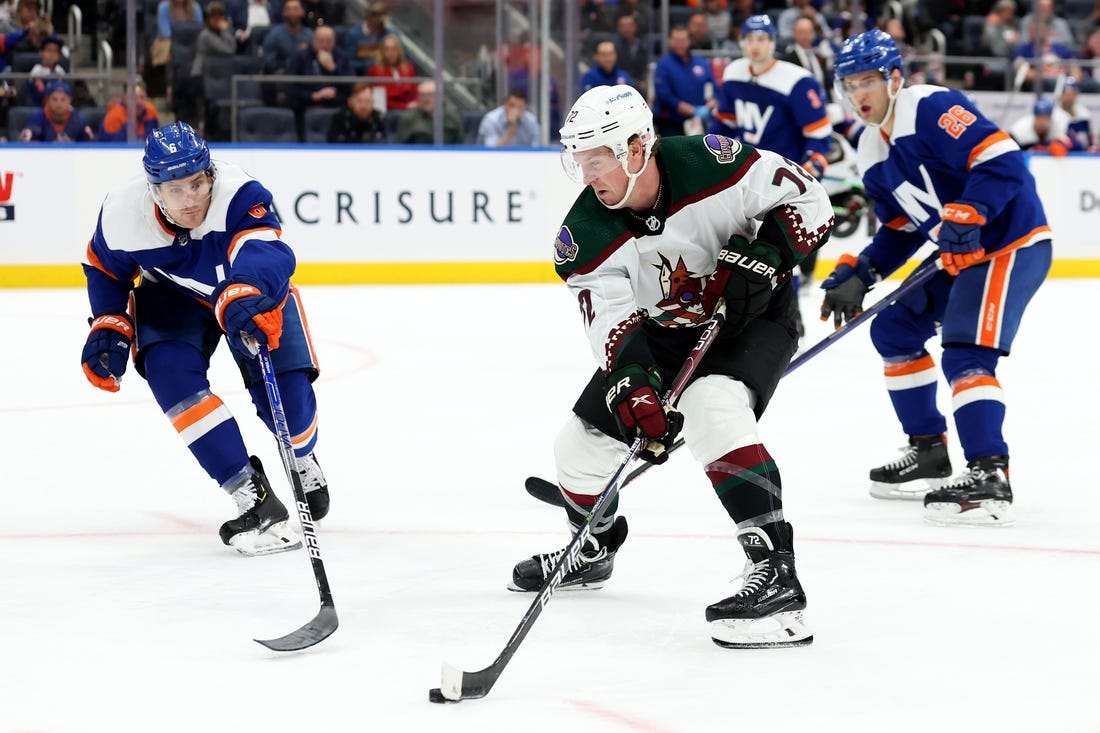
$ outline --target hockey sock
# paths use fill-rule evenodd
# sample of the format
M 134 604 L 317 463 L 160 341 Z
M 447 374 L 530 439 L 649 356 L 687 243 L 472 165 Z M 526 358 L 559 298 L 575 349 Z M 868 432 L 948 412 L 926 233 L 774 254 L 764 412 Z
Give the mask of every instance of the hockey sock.
M 570 525 L 574 528 L 578 528 L 586 522 L 592 507 L 598 499 L 598 495 L 576 494 L 564 489 L 564 504 Z M 616 516 L 618 503 L 618 495 L 611 502 L 608 509 L 598 523 L 592 527 L 593 534 L 599 534 L 611 528 Z
M 1002 431 L 1006 408 L 1004 394 L 994 372 L 1001 354 L 996 350 L 986 347 L 952 344 L 945 348 L 943 356 L 943 367 L 953 389 L 952 404 L 959 441 L 968 461 L 983 457 L 997 455 L 1008 455 L 1008 447 L 1003 438 Z
M 783 518 L 781 477 L 773 459 L 762 444 L 757 443 L 731 451 L 706 466 L 705 470 L 724 508 L 740 529 L 751 526 L 758 527 L 767 533 L 775 550 L 791 551 L 791 539 Z
M 191 346 L 176 342 L 165 342 L 151 347 L 145 355 L 144 363 L 147 381 L 156 400 L 202 468 L 219 484 L 223 484 L 249 462 L 248 454 L 237 424 L 230 411 L 217 396 L 211 393 L 205 371 L 207 366 L 201 354 Z
M 303 371 L 291 371 L 277 375 L 277 381 L 296 459 L 304 457 L 313 451 L 318 438 L 318 419 L 315 393 L 307 373 Z M 259 417 L 273 434 L 276 432 L 263 382 L 250 386 L 249 391 Z
M 934 360 L 926 351 L 917 354 L 889 359 L 884 362 L 885 379 L 891 403 L 906 435 L 922 435 L 941 434 L 946 431 L 946 419 L 939 411 L 936 405 L 936 393 L 938 374 Z

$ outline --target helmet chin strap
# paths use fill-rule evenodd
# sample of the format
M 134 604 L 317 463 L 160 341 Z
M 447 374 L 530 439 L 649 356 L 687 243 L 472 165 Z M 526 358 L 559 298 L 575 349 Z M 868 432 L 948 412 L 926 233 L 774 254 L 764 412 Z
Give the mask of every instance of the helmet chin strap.
M 887 77 L 888 91 L 888 98 L 889 100 L 887 109 L 883 117 L 878 123 L 866 122 L 868 126 L 877 128 L 887 123 L 893 112 L 897 96 L 900 92 L 901 87 L 896 91 L 891 92 L 893 85 L 893 81 L 892 77 Z
M 631 174 L 627 168 L 629 158 L 622 163 L 623 168 L 628 178 L 628 184 L 624 195 L 620 201 L 613 205 L 605 203 L 601 200 L 601 202 L 608 209 L 615 210 L 623 208 L 631 195 L 637 179 L 646 169 L 650 160 L 650 151 L 646 150 L 642 168 L 636 173 Z

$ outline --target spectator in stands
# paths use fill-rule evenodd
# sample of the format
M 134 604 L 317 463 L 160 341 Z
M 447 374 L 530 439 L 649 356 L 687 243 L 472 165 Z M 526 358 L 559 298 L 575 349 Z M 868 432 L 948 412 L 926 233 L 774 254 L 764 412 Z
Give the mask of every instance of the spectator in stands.
M 199 130 L 199 134 L 210 139 L 222 139 L 226 131 L 218 129 L 215 111 L 215 103 L 220 100 L 208 98 L 203 80 L 207 76 L 206 67 L 208 59 L 229 58 L 235 55 L 237 50 L 237 37 L 229 21 L 227 8 L 221 0 L 211 0 L 206 7 L 204 26 L 196 40 L 196 47 L 190 70 L 192 80 L 190 88 L 197 97 L 202 99 L 204 124 Z
M 1085 65 L 1079 80 L 1081 90 L 1087 93 L 1093 93 L 1100 92 L 1100 66 Z M 1092 30 L 1087 37 L 1081 53 L 1081 58 L 1087 61 L 1100 62 L 1100 28 Z
M 26 81 L 26 90 L 25 94 L 28 104 L 34 106 L 41 106 L 44 100 L 45 90 L 52 77 L 63 76 L 67 73 L 65 68 L 61 63 L 63 45 L 61 39 L 55 35 L 45 38 L 39 49 L 40 61 L 28 71 L 32 77 Z
M 172 22 L 188 22 L 192 21 L 202 23 L 204 15 L 202 8 L 195 0 L 160 0 L 157 6 L 157 33 L 158 37 L 170 39 L 172 35 Z
M 312 42 L 313 30 L 303 25 L 304 11 L 301 0 L 285 0 L 282 9 L 283 21 L 270 29 L 264 39 L 263 48 L 263 73 L 268 74 L 285 74 L 291 59 L 308 49 Z
M 98 142 L 127 142 L 128 102 L 128 88 L 119 99 L 109 104 L 97 138 Z M 138 79 L 134 88 L 135 120 L 135 136 L 138 141 L 144 140 L 148 133 L 160 126 L 157 109 L 148 101 L 146 85 Z
M 375 63 L 367 69 L 365 76 L 390 80 L 407 79 L 416 77 L 416 69 L 406 60 L 403 45 L 396 35 L 390 34 L 383 38 L 376 57 Z M 416 83 L 385 83 L 386 110 L 405 110 L 417 101 Z
M 776 24 L 777 40 L 781 47 L 784 42 L 792 40 L 795 21 L 799 18 L 804 16 L 810 19 L 815 31 L 815 35 L 824 38 L 830 38 L 831 30 L 828 20 L 820 10 L 820 0 L 791 0 L 790 5 L 779 14 Z
M 729 36 L 731 20 L 730 12 L 723 0 L 703 0 L 703 10 L 705 17 L 712 48 L 719 48 Z
M 1034 104 L 1032 112 L 1020 118 L 1007 130 L 1021 149 L 1033 152 L 1047 152 L 1059 158 L 1074 149 L 1074 143 L 1067 134 L 1070 121 L 1069 115 L 1054 104 L 1052 99 L 1045 97 L 1039 97 Z
M 611 29 L 611 15 L 607 0 L 580 0 L 579 16 L 582 35 L 588 36 L 594 33 L 605 33 Z
M 833 92 L 833 79 L 832 75 L 833 55 L 832 50 L 827 41 L 815 45 L 817 30 L 814 19 L 808 15 L 801 15 L 792 24 L 791 37 L 792 42 L 787 53 L 778 58 L 802 67 L 809 71 L 823 88 L 827 96 L 832 100 Z
M 1051 41 L 1045 23 L 1040 20 L 1032 30 L 1037 31 L 1037 43 L 1024 43 L 1018 46 L 1013 57 L 1013 70 L 1019 69 L 1021 65 L 1027 64 L 1027 71 L 1024 78 L 1026 88 L 1033 87 L 1037 78 L 1043 91 L 1048 92 L 1053 91 L 1059 77 L 1072 74 L 1077 79 L 1080 75 L 1080 69 L 1071 68 L 1067 62 L 1073 58 L 1073 53 L 1069 48 Z
M 5 34 L 16 29 L 15 3 L 14 0 L 0 0 L 0 34 Z
M 536 118 L 527 108 L 527 97 L 521 92 L 512 90 L 501 105 L 485 114 L 479 125 L 477 143 L 487 147 L 533 147 L 539 145 L 540 126 Z
M 1068 21 L 1063 17 L 1055 15 L 1053 0 L 1034 0 L 1035 11 L 1024 16 L 1021 23 L 1021 42 L 1026 44 L 1031 42 L 1040 26 L 1045 26 L 1046 33 L 1045 38 L 1049 43 L 1068 48 L 1073 48 L 1075 44 L 1075 39 Z
M 43 17 L 41 6 L 39 0 L 18 0 L 15 6 L 12 27 L 13 30 L 29 30 L 36 21 Z
M 21 133 L 21 140 L 25 142 L 89 142 L 94 140 L 94 135 L 87 121 L 81 113 L 72 107 L 72 90 L 68 83 L 61 81 L 54 81 L 47 87 L 43 107 L 35 111 L 28 119 Z
M 405 144 L 434 144 L 434 131 L 436 88 L 434 81 L 426 80 L 418 85 L 418 103 L 402 112 L 396 129 L 394 142 Z M 463 130 L 460 117 L 444 105 L 443 118 L 443 144 L 460 144 L 463 140 Z
M 619 66 L 633 78 L 636 87 L 644 97 L 648 97 L 648 66 L 651 54 L 651 50 L 639 36 L 639 31 L 636 19 L 631 13 L 618 16 L 614 42 Z
M 383 118 L 374 106 L 374 87 L 366 82 L 357 82 L 351 87 L 346 106 L 338 111 L 332 118 L 326 136 L 327 143 L 386 143 L 386 138 Z
M 689 47 L 691 51 L 699 51 L 708 52 L 716 50 L 717 45 L 710 37 L 706 14 L 701 12 L 691 14 L 687 21 L 687 26 L 690 42 Z
M 1015 0 L 997 0 L 985 21 L 982 34 L 982 42 L 988 52 L 994 56 L 1006 59 L 1010 59 L 1021 40 L 1019 20 L 1016 16 L 1016 5 Z M 974 53 L 975 49 L 966 49 L 967 53 Z
M 386 23 L 386 10 L 383 2 L 372 2 L 366 7 L 363 23 L 348 30 L 343 39 L 343 47 L 355 74 L 364 74 L 369 66 L 375 63 L 384 38 L 389 35 L 396 35 L 394 30 Z
M 351 76 L 350 65 L 342 49 L 336 47 L 335 29 L 331 26 L 323 25 L 314 29 L 311 46 L 293 57 L 287 69 L 287 74 L 318 77 L 318 83 L 296 83 L 291 85 L 291 99 L 301 128 L 305 109 L 321 107 L 343 107 L 346 101 L 346 87 L 343 83 L 326 81 L 326 77 Z
M 644 35 L 652 28 L 651 15 L 654 3 L 650 0 L 619 0 L 617 6 L 610 8 L 614 15 L 614 21 L 611 25 L 611 29 L 617 28 L 619 18 L 626 16 L 633 17 L 638 34 Z
M 302 5 L 304 12 L 304 17 L 303 21 L 306 26 L 315 30 L 321 26 L 334 26 L 341 25 L 343 21 L 343 5 L 337 0 L 302 0 Z
M 264 27 L 270 28 L 282 19 L 274 0 L 227 0 L 226 5 L 229 14 L 230 24 L 235 30 L 239 49 L 244 49 L 251 38 L 253 28 Z
M 583 76 L 580 83 L 580 89 L 582 93 L 596 86 L 613 86 L 623 84 L 634 86 L 634 82 L 631 76 L 617 65 L 617 55 L 614 43 L 610 41 L 602 41 L 597 44 L 593 57 L 593 64 Z
M 666 137 L 686 134 L 686 127 L 691 128 L 688 133 L 701 132 L 717 105 L 713 95 L 718 86 L 708 61 L 690 53 L 690 38 L 686 28 L 679 26 L 670 29 L 668 39 L 668 51 L 657 63 L 654 75 L 655 101 L 653 109 L 655 125 L 659 134 Z
M 40 17 L 32 22 L 20 40 L 13 45 L 10 52 L 12 56 L 17 53 L 39 51 L 46 39 L 54 36 L 54 26 L 48 18 Z
M 1068 114 L 1070 121 L 1067 127 L 1067 134 L 1073 142 L 1073 150 L 1094 151 L 1096 146 L 1094 137 L 1091 131 L 1091 111 L 1079 101 L 1080 84 L 1070 75 L 1064 80 L 1062 92 L 1059 98 L 1059 107 Z

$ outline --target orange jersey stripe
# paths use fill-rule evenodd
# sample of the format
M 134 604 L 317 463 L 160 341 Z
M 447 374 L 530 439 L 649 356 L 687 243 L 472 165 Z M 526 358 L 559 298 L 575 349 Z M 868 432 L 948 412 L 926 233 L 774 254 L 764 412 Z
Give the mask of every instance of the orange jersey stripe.
M 298 435 L 291 437 L 291 442 L 293 446 L 298 447 L 307 444 L 313 437 L 316 431 L 318 423 L 318 416 L 315 412 L 313 420 L 307 429 Z
M 112 279 L 118 281 L 119 279 L 116 275 L 107 269 L 92 249 L 92 243 L 89 239 L 86 252 L 87 261 L 89 265 L 100 271 Z M 132 282 L 137 276 L 139 271 L 136 267 L 130 278 Z
M 320 365 L 319 360 L 313 345 L 311 332 L 299 291 L 293 283 L 290 283 L 287 298 L 284 303 L 288 300 L 292 299 L 301 323 L 310 357 L 315 369 L 320 373 Z
M 917 373 L 935 368 L 935 363 L 930 354 L 923 357 L 912 361 L 896 363 L 884 363 L 884 374 L 888 377 L 893 377 L 904 376 Z
M 205 399 L 180 413 L 171 420 L 173 426 L 178 432 L 182 432 L 222 406 L 223 404 L 220 398 L 215 395 L 211 395 Z
M 802 127 L 804 133 L 809 134 L 820 130 L 831 126 L 831 124 L 828 117 L 823 117 L 818 121 Z
M 1010 138 L 1007 132 L 1000 130 L 991 134 L 981 142 L 976 145 L 972 150 L 968 158 L 967 165 L 967 171 L 971 168 L 975 159 L 981 155 L 986 149 L 995 144 Z
M 990 375 L 975 375 L 964 377 L 956 381 L 953 386 L 953 394 L 956 395 L 963 391 L 979 387 L 989 386 L 999 388 L 1000 386 L 998 380 L 994 377 Z
M 904 216 L 900 216 L 884 224 L 885 226 L 891 229 L 900 230 L 909 224 L 909 219 Z
M 1015 255 L 1004 257 L 998 257 L 991 261 L 980 315 L 981 321 L 980 325 L 979 344 L 991 348 L 996 346 L 1000 329 L 1001 319 L 1007 287 L 1008 275 Z
M 257 227 L 259 228 L 248 229 L 241 232 L 234 236 L 227 251 L 228 260 L 231 262 L 235 259 L 235 251 L 239 246 L 242 241 L 250 236 L 260 232 L 273 232 L 276 238 L 281 237 L 281 231 L 270 227 Z

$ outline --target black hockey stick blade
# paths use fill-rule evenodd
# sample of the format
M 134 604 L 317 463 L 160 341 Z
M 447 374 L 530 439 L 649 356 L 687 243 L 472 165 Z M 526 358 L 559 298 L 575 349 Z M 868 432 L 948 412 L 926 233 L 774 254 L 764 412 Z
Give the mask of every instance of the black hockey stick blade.
M 526 478 L 525 485 L 526 491 L 533 497 L 547 504 L 554 506 L 561 507 L 562 503 L 560 492 L 558 487 L 554 484 L 544 479 L 534 476 Z
M 339 624 L 337 615 L 333 605 L 323 604 L 318 613 L 312 620 L 300 628 L 282 637 L 270 640 L 255 639 L 258 643 L 274 651 L 296 651 L 310 647 L 325 639 L 337 630 Z

